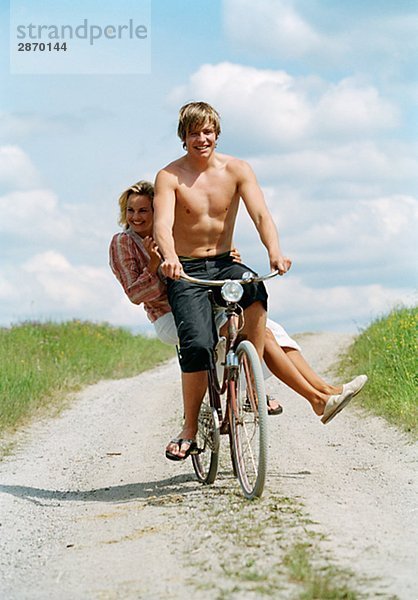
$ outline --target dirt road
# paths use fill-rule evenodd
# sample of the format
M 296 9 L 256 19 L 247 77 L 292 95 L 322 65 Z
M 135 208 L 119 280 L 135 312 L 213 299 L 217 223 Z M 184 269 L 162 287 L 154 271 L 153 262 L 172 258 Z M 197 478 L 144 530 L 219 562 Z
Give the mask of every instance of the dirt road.
M 180 464 L 167 461 L 163 453 L 165 443 L 178 430 L 181 416 L 178 367 L 174 362 L 128 380 L 102 382 L 83 391 L 60 417 L 35 424 L 20 434 L 14 452 L 0 463 L 0 597 L 9 600 L 87 599 L 232 598 L 296 598 L 306 587 L 301 574 L 301 555 L 309 555 L 310 565 L 303 567 L 315 576 L 327 577 L 331 586 L 346 585 L 368 598 L 396 598 L 411 600 L 418 598 L 417 552 L 417 450 L 403 434 L 352 406 L 324 427 L 314 415 L 306 402 L 278 382 L 269 380 L 268 389 L 286 406 L 283 416 L 269 418 L 269 471 L 265 494 L 260 502 L 245 502 L 230 471 L 226 446 L 220 477 L 212 487 L 204 487 L 195 482 L 190 461 Z M 324 374 L 351 338 L 335 334 L 301 336 L 304 355 Z

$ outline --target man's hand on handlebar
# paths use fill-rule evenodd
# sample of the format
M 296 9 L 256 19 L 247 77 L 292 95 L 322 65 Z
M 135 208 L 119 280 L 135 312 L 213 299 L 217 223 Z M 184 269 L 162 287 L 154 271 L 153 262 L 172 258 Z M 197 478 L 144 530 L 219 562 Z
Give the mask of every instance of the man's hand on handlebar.
M 278 257 L 270 259 L 270 266 L 272 271 L 277 270 L 279 273 L 279 275 L 284 275 L 290 268 L 292 264 L 292 262 L 290 258 L 283 256 L 278 256 Z
M 177 257 L 170 259 L 164 259 L 161 265 L 161 270 L 164 276 L 175 280 L 179 279 L 181 274 L 183 273 L 183 269 L 181 264 Z

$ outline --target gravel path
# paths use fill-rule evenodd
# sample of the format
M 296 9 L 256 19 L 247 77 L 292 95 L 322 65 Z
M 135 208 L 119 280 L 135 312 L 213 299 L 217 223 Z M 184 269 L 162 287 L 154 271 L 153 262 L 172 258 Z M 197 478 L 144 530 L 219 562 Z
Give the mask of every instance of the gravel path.
M 13 454 L 0 462 L 0 597 L 8 600 L 89 599 L 230 598 L 294 598 L 299 588 L 282 566 L 290 541 L 310 532 L 316 541 L 311 544 L 312 561 L 324 560 L 354 573 L 350 583 L 366 597 L 418 599 L 417 552 L 417 449 L 403 434 L 352 405 L 324 428 L 306 402 L 277 381 L 268 381 L 268 390 L 283 401 L 285 414 L 269 419 L 269 471 L 265 495 L 260 502 L 244 502 L 226 461 L 214 486 L 204 487 L 195 482 L 190 461 L 180 464 L 168 462 L 163 455 L 164 444 L 179 429 L 180 413 L 179 372 L 175 361 L 132 379 L 102 382 L 84 390 L 60 417 L 36 423 L 19 434 Z M 337 333 L 300 336 L 305 356 L 323 374 L 352 339 Z

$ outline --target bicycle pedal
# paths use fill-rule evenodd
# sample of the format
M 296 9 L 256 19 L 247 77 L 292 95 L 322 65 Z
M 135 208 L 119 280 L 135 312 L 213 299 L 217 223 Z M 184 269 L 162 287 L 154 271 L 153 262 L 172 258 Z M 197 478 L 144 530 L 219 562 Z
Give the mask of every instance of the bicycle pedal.
M 250 412 L 254 412 L 250 401 L 247 397 L 244 403 L 243 404 L 243 408 L 242 406 L 243 411 L 248 413 Z

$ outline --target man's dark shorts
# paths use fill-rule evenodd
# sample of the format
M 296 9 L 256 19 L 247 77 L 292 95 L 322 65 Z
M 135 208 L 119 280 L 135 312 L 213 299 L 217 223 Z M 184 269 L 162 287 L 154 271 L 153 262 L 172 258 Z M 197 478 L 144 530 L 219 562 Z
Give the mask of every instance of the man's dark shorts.
M 220 286 L 205 287 L 182 280 L 167 279 L 167 286 L 168 299 L 172 309 L 177 328 L 179 340 L 179 359 L 182 372 L 195 372 L 205 370 L 213 366 L 213 349 L 218 337 L 214 321 L 212 304 L 209 293 L 212 289 L 213 298 L 217 305 L 225 306 L 225 301 L 221 298 Z M 180 258 L 185 273 L 195 278 L 215 280 L 220 279 L 240 279 L 245 271 L 252 271 L 248 266 L 233 261 L 233 257 L 228 252 L 206 259 L 198 259 Z M 259 300 L 267 311 L 267 292 L 263 283 L 251 283 L 243 285 L 244 293 L 239 305 L 244 309 Z

